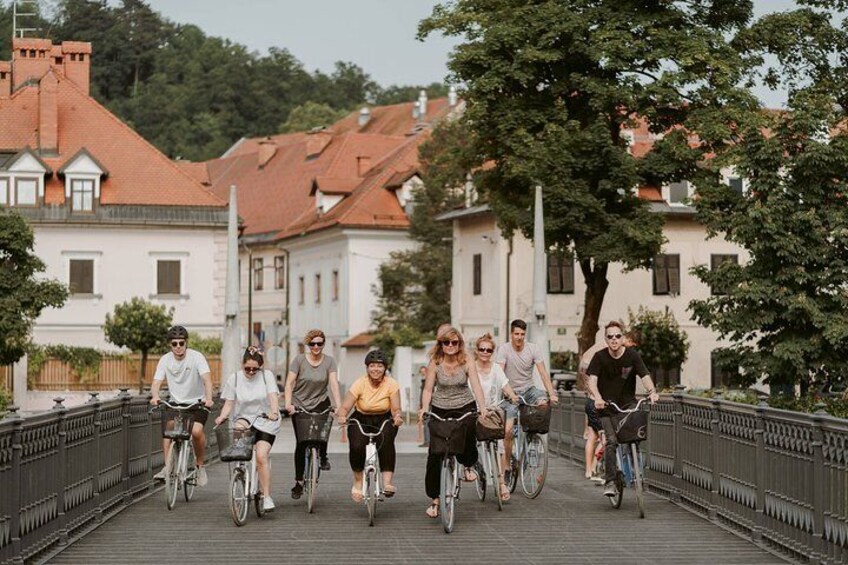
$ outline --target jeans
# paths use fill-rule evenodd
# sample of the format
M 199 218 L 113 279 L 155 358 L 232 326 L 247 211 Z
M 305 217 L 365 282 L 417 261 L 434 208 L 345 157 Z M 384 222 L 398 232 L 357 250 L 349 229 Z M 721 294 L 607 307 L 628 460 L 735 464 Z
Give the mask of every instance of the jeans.
M 548 397 L 546 392 L 536 387 L 531 387 L 521 391 L 515 391 L 517 395 L 523 397 L 527 404 L 535 404 L 548 401 Z M 506 420 L 514 419 L 518 414 L 519 405 L 508 403 L 504 403 Z

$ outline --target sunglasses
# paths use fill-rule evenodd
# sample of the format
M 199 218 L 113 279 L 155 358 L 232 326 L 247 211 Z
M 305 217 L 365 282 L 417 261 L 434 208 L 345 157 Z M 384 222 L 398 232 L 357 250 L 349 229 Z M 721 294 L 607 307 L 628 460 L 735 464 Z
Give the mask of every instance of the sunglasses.
M 185 340 L 175 340 L 170 342 L 171 347 L 183 347 L 187 344 Z
M 244 367 L 243 370 L 244 372 L 249 374 L 253 374 L 257 372 L 262 368 L 258 367 Z
M 456 339 L 452 339 L 454 340 L 442 340 L 441 343 L 444 346 L 457 346 L 460 344 L 460 340 Z
M 609 339 L 620 339 L 623 337 L 621 333 L 616 333 L 618 334 L 612 334 L 606 335 L 606 338 Z
M 495 349 L 491 348 L 487 348 L 481 347 L 479 349 L 478 347 L 478 352 L 483 353 L 493 353 Z
M 324 342 L 318 342 L 312 341 L 314 342 L 309 342 L 308 345 L 310 347 L 322 347 L 324 346 Z

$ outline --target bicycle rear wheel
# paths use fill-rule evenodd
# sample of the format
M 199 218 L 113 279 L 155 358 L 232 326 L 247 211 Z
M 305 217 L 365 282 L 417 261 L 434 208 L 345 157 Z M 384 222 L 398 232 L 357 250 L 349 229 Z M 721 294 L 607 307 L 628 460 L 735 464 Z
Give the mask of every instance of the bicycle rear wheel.
M 523 450 L 521 462 L 521 477 L 522 489 L 526 497 L 533 499 L 537 497 L 541 492 L 545 482 L 548 462 L 548 457 L 546 447 L 542 437 L 538 434 L 533 433 L 527 435 L 526 443 Z
M 313 513 L 315 507 L 318 478 L 320 470 L 319 457 L 319 448 L 315 446 L 307 448 L 307 457 L 305 473 L 305 482 L 304 486 L 306 491 L 307 499 L 307 509 L 309 513 Z
M 645 513 L 644 489 L 642 471 L 640 463 L 640 457 L 638 445 L 637 443 L 631 443 L 631 467 L 634 478 L 635 491 L 640 518 L 645 518 Z
M 196 457 L 192 441 L 191 439 L 187 441 L 186 456 L 186 472 L 185 479 L 183 483 L 183 491 L 186 503 L 192 499 L 196 485 L 196 478 L 197 472 Z
M 490 476 L 489 476 L 493 489 L 495 498 L 498 506 L 498 511 L 502 510 L 503 502 L 501 495 L 499 478 L 501 475 L 501 464 L 496 442 L 488 442 L 486 450 L 486 455 L 489 459 Z
M 623 496 L 625 485 L 625 480 L 624 475 L 622 471 L 618 470 L 614 481 L 616 490 L 616 495 L 611 497 L 607 497 L 612 507 L 616 509 L 620 508 L 623 500 Z
M 377 479 L 375 469 L 369 469 L 365 477 L 365 490 L 366 502 L 369 518 L 369 526 L 374 526 L 376 515 L 377 493 Z
M 487 490 L 487 476 L 483 465 L 479 460 L 474 466 L 474 470 L 477 477 L 475 481 L 474 480 L 477 495 L 480 501 L 485 501 Z
M 443 458 L 440 491 L 440 514 L 443 528 L 446 533 L 452 533 L 455 521 L 456 501 L 458 473 L 458 463 L 454 456 L 447 456 Z
M 182 445 L 182 441 L 172 441 L 166 466 L 167 470 L 165 476 L 166 505 L 169 510 L 173 509 L 176 501 L 179 480 L 180 464 L 179 464 Z
M 234 522 L 237 526 L 241 526 L 245 524 L 247 518 L 249 502 L 244 471 L 241 467 L 237 467 L 233 472 L 230 480 L 229 499 L 231 514 Z

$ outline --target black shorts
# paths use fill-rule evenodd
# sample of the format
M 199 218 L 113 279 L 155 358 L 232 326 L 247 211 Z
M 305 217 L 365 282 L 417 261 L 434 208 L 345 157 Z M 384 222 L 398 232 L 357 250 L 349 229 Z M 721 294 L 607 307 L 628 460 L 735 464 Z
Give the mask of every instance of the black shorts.
M 597 433 L 603 429 L 601 421 L 593 400 L 589 398 L 587 398 L 585 407 L 585 411 L 587 416 L 588 421 L 588 425 Z
M 254 426 L 252 429 L 255 435 L 255 442 L 262 441 L 266 441 L 272 446 L 273 446 L 276 436 L 263 431 L 256 429 Z

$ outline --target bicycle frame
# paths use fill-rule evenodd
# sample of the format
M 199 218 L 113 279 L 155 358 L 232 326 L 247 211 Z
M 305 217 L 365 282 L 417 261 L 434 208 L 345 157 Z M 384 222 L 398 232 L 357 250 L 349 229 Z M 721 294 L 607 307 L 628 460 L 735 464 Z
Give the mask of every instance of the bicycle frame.
M 459 498 L 461 487 L 461 482 L 459 479 L 459 469 L 460 465 L 455 455 L 448 455 L 443 458 L 440 489 L 440 514 L 443 528 L 446 533 L 451 533 L 454 527 L 456 512 L 456 502 Z M 469 412 L 458 418 L 444 418 L 432 412 L 425 412 L 425 415 L 435 418 L 442 421 L 453 421 L 460 422 L 469 416 L 476 415 L 476 412 Z
M 307 499 L 307 509 L 308 513 L 313 513 L 315 506 L 318 480 L 320 476 L 320 472 L 319 451 L 318 442 L 310 442 L 305 451 L 304 484 L 304 493 Z M 329 408 L 321 412 L 313 412 L 302 409 L 297 409 L 296 414 L 300 413 L 308 415 L 325 415 L 331 413 Z
M 616 509 L 620 507 L 624 486 L 634 486 L 640 518 L 645 518 L 644 489 L 644 464 L 639 447 L 639 441 L 625 444 L 618 444 L 616 452 L 617 475 L 616 486 L 618 494 L 609 500 Z M 612 401 L 607 403 L 621 413 L 630 413 L 638 411 L 645 400 L 643 397 L 633 409 L 622 409 Z
M 378 449 L 376 438 L 381 435 L 385 427 L 391 420 L 384 420 L 376 433 L 367 432 L 363 429 L 362 425 L 357 419 L 351 418 L 347 422 L 356 424 L 361 434 L 367 438 L 365 463 L 362 473 L 362 496 L 369 513 L 369 527 L 374 525 L 376 514 L 376 501 L 384 501 L 384 495 L 382 473 L 380 466 Z M 373 480 L 373 492 L 371 486 Z
M 177 491 L 183 490 L 186 503 L 192 498 L 196 484 L 197 464 L 189 471 L 190 460 L 196 460 L 193 441 L 193 423 L 187 439 L 162 437 L 170 441 L 168 452 L 165 456 L 165 482 L 166 504 L 168 510 L 173 509 L 176 501 Z M 199 400 L 187 406 L 183 406 L 160 400 L 159 405 L 151 407 L 148 412 L 166 407 L 179 413 L 187 413 L 199 409 L 209 410 Z

